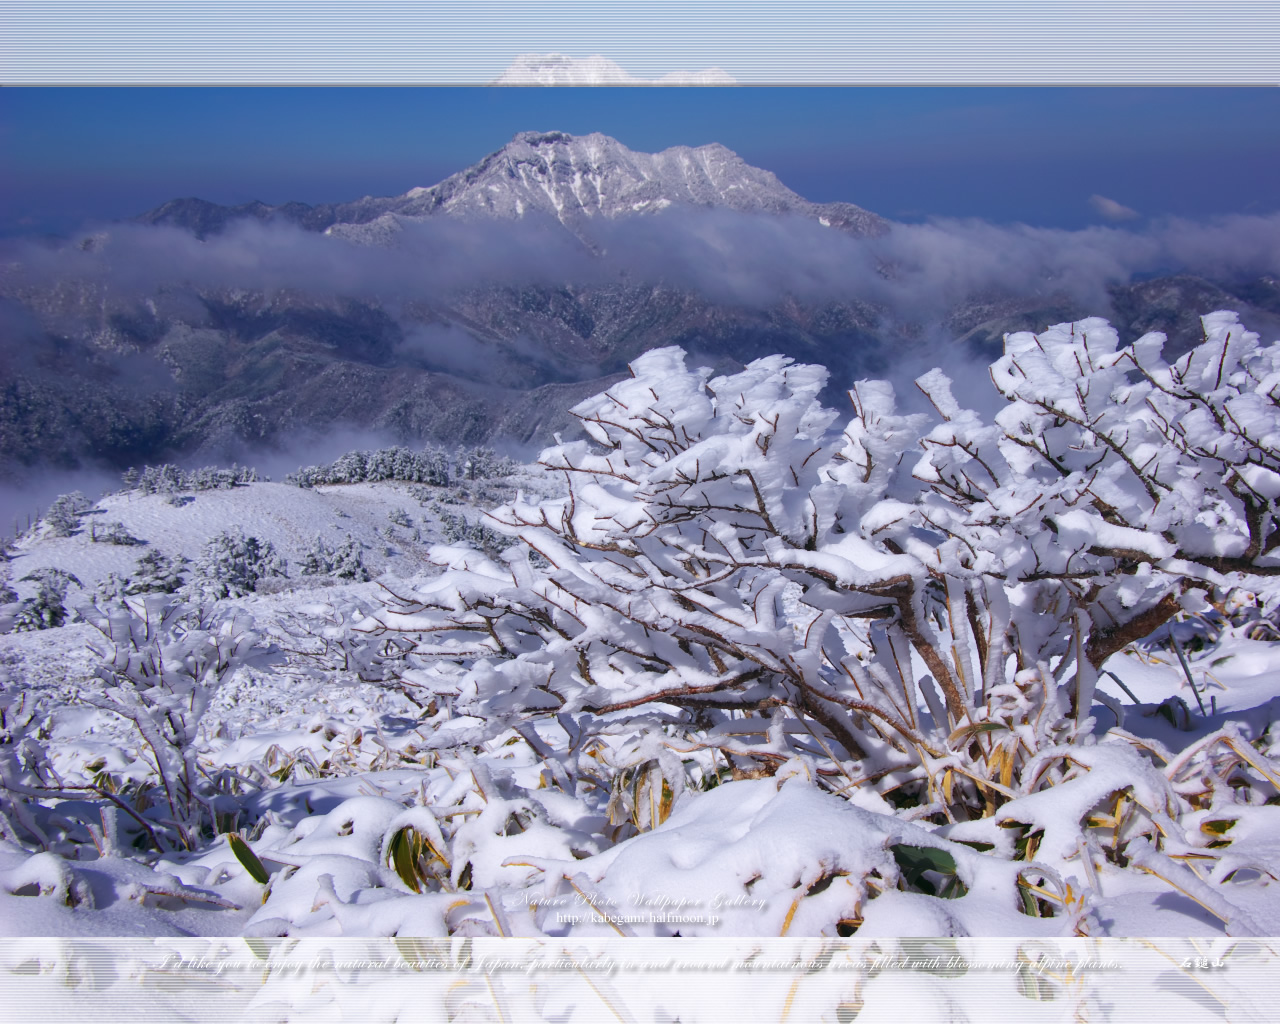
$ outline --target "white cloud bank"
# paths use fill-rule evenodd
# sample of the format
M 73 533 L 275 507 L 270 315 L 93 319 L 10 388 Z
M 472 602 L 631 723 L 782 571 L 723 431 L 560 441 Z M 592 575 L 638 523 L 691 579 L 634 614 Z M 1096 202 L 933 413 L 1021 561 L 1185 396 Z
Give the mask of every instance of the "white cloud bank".
M 1104 218 L 1111 221 L 1121 221 L 1137 219 L 1140 215 L 1137 211 L 1114 200 L 1097 194 L 1092 194 L 1088 201 L 1091 207 Z
M 632 76 L 613 61 L 599 55 L 579 59 L 558 53 L 541 54 L 519 54 L 512 63 L 492 84 L 521 86 L 654 85 L 676 86 L 707 85 L 715 86 L 736 84 L 735 79 L 718 67 L 693 72 L 675 71 L 655 79 L 644 79 Z

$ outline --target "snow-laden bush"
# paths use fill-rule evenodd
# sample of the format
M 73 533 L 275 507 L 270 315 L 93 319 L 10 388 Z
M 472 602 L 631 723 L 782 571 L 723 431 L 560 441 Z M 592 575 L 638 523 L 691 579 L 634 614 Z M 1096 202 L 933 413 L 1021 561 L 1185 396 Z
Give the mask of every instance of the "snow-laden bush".
M 469 546 L 495 557 L 513 543 L 510 538 L 496 531 L 483 520 L 469 520 L 461 514 L 450 511 L 438 503 L 434 503 L 430 509 L 440 523 L 440 532 L 448 544 Z
M 23 581 L 36 582 L 37 593 L 32 597 L 22 601 L 14 617 L 12 628 L 18 632 L 41 630 L 60 627 L 66 622 L 67 612 L 64 603 L 70 585 L 83 586 L 75 575 L 57 568 L 44 568 L 22 577 Z
M 256 537 L 224 532 L 210 539 L 206 544 L 201 555 L 192 566 L 191 576 L 186 586 L 191 595 L 213 600 L 230 597 L 241 597 L 255 591 L 262 579 L 286 576 L 285 562 L 276 552 L 273 545 Z
M 1204 317 L 1205 342 L 1171 365 L 1160 356 L 1164 336 L 1152 333 L 1125 349 L 1102 319 L 1009 336 L 990 377 L 1009 404 L 990 422 L 960 404 L 940 370 L 916 381 L 938 415 L 902 415 L 888 383 L 861 380 L 850 393 L 854 414 L 841 431 L 818 399 L 827 371 L 770 356 L 726 378 L 687 368 L 680 349 L 652 351 L 633 362 L 632 377 L 573 409 L 592 440 L 546 449 L 540 464 L 567 477 L 569 497 L 536 503 L 517 500 L 490 513 L 492 528 L 520 543 L 495 560 L 466 546 L 432 549 L 448 571 L 363 626 L 416 642 L 407 665 L 462 664 L 459 674 L 436 673 L 438 694 L 461 716 L 436 742 L 482 744 L 517 729 L 572 792 L 576 778 L 612 777 L 618 816 L 645 830 L 666 818 L 687 786 L 713 786 L 720 776 L 805 775 L 839 794 L 877 793 L 903 816 L 1027 866 L 1013 874 L 1026 913 L 1083 912 L 1082 895 L 1101 866 L 1134 866 L 1165 878 L 1241 931 L 1257 930 L 1229 883 L 1240 866 L 1214 840 L 1280 793 L 1280 773 L 1242 729 L 1230 725 L 1177 756 L 1118 727 L 1095 735 L 1094 699 L 1120 707 L 1094 690 L 1100 668 L 1112 654 L 1234 586 L 1263 587 L 1280 573 L 1280 344 L 1264 347 L 1227 312 Z M 927 855 L 902 873 L 926 893 L 943 883 Z M 1258 853 L 1247 865 L 1276 878 L 1280 864 Z M 1208 882 L 1178 861 L 1190 855 L 1205 862 Z
M 168 595 L 152 595 L 141 599 L 79 609 L 82 617 L 102 635 L 92 646 L 101 659 L 97 674 L 106 683 L 105 691 L 81 693 L 82 702 L 117 714 L 131 722 L 148 751 L 157 785 L 145 802 L 134 799 L 131 813 L 155 842 L 167 834 L 187 849 L 196 848 L 202 833 L 217 831 L 221 779 L 212 777 L 199 762 L 197 741 L 202 720 L 222 684 L 239 668 L 264 653 L 252 620 L 241 613 L 222 614 L 210 607 L 185 603 Z
M 361 548 L 353 536 L 347 535 L 342 542 L 335 547 L 330 545 L 320 536 L 316 537 L 310 549 L 305 553 L 299 568 L 300 574 L 306 576 L 329 576 L 359 582 L 367 581 L 371 576 L 364 565 Z
M 50 535 L 57 537 L 71 537 L 79 527 L 82 514 L 93 505 L 80 491 L 58 496 L 50 506 L 43 519 Z
M 131 534 L 119 520 L 100 527 L 96 523 L 91 525 L 90 538 L 92 542 L 108 544 L 119 546 L 135 546 L 147 543 Z
M 99 584 L 96 591 L 98 598 L 102 600 L 120 600 L 126 597 L 154 593 L 174 593 L 181 589 L 185 581 L 183 573 L 188 561 L 180 555 L 175 561 L 154 548 L 138 559 L 132 575 L 123 577 L 111 571 Z
M 0 783 L 5 791 L 0 825 L 16 840 L 51 847 L 54 834 L 89 836 L 102 854 L 125 850 L 130 833 L 135 845 L 155 850 L 194 849 L 213 834 L 233 826 L 240 809 L 233 796 L 246 780 L 225 769 L 211 769 L 200 761 L 201 723 L 213 699 L 238 668 L 271 653 L 242 613 L 224 614 L 213 607 L 185 603 L 167 594 L 79 607 L 79 615 L 102 635 L 89 645 L 98 656 L 97 674 L 105 686 L 78 690 L 76 701 L 111 713 L 131 723 L 140 744 L 142 775 L 133 767 L 122 776 L 102 768 L 103 758 L 83 769 L 76 778 L 66 778 L 54 767 L 54 751 L 25 690 L 8 690 L 0 701 Z M 106 813 L 113 806 L 120 815 Z

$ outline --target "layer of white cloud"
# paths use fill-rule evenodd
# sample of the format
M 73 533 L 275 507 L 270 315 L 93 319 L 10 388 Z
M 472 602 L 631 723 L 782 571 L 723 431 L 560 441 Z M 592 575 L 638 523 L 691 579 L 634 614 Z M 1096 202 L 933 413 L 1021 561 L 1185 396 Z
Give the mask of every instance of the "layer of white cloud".
M 653 79 L 646 79 L 632 76 L 615 62 L 599 55 L 577 58 L 558 53 L 539 54 L 527 53 L 519 55 L 492 84 L 511 86 L 545 86 L 646 85 L 681 86 L 698 85 L 732 85 L 736 82 L 728 73 L 717 67 L 692 72 L 675 71 Z
M 1121 221 L 1137 219 L 1140 215 L 1137 211 L 1114 200 L 1094 193 L 1088 200 L 1091 207 L 1104 218 L 1111 221 Z

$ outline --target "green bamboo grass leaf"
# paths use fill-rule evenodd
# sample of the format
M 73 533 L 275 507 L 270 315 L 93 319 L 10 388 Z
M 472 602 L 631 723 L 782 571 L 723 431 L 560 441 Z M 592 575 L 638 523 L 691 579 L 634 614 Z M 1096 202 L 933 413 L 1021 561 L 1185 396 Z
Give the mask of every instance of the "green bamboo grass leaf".
M 262 862 L 238 833 L 228 833 L 228 842 L 234 855 L 254 880 L 265 885 L 269 879 L 269 874 Z
M 964 894 L 965 888 L 956 876 L 956 865 L 953 856 L 947 852 L 936 848 L 911 846 L 900 844 L 889 847 L 906 883 L 911 888 L 930 895 L 936 895 L 938 891 L 933 882 L 925 877 L 925 871 L 934 871 L 950 877 L 944 885 L 942 894 L 944 898 L 953 898 Z
M 396 872 L 406 885 L 416 893 L 421 893 L 422 876 L 419 871 L 418 864 L 422 842 L 415 830 L 410 827 L 404 827 L 396 831 L 388 845 L 389 859 Z

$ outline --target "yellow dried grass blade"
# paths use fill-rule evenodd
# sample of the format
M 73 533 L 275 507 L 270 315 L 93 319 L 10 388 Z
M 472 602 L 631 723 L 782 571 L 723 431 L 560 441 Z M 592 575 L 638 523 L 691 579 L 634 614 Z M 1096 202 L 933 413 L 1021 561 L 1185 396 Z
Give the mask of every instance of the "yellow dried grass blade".
M 1239 743 L 1234 738 L 1228 737 L 1225 741 L 1230 748 L 1279 790 L 1280 788 L 1280 776 L 1278 776 L 1265 765 L 1254 750 L 1246 744 Z
M 617 923 L 599 908 L 591 898 L 579 888 L 569 876 L 563 875 L 564 878 L 579 895 L 585 903 L 620 935 L 625 937 L 625 933 Z

